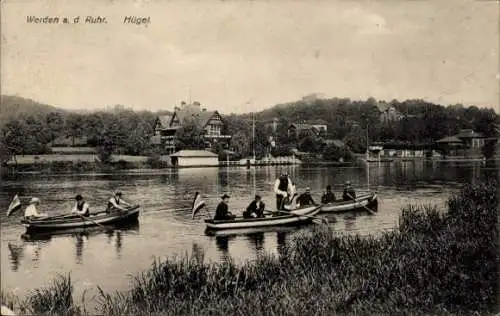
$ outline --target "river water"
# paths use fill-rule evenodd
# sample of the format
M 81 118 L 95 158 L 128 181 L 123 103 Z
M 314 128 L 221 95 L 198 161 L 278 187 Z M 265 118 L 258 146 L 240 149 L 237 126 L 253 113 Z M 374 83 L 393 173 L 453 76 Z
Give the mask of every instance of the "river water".
M 148 268 L 154 259 L 189 253 L 196 249 L 203 249 L 206 258 L 211 261 L 222 261 L 230 258 L 237 262 L 254 259 L 260 252 L 276 253 L 298 231 L 273 231 L 251 235 L 220 237 L 205 236 L 203 220 L 208 214 L 204 210 L 192 221 L 190 210 L 178 210 L 190 206 L 195 191 L 201 191 L 212 214 L 221 194 L 228 193 L 231 197 L 229 204 L 232 213 L 241 213 L 256 193 L 262 196 L 267 205 L 274 206 L 273 182 L 283 167 L 258 167 L 254 168 L 216 168 L 165 170 L 136 170 L 118 174 L 86 175 L 24 175 L 2 180 L 0 187 L 0 210 L 5 210 L 16 193 L 24 200 L 34 195 L 42 200 L 40 209 L 51 214 L 65 213 L 72 208 L 75 194 L 83 194 L 93 210 L 102 209 L 114 190 L 122 190 L 125 200 L 142 205 L 138 224 L 111 232 L 96 229 L 84 234 L 56 235 L 35 239 L 21 238 L 25 230 L 19 223 L 23 209 L 8 217 L 1 211 L 1 289 L 23 296 L 31 289 L 46 286 L 59 273 L 70 273 L 75 287 L 75 298 L 78 302 L 84 290 L 89 289 L 92 294 L 98 284 L 106 291 L 124 290 L 129 288 L 130 276 Z M 498 167 L 475 163 L 395 162 L 348 168 L 324 168 L 286 167 L 300 193 L 309 186 L 317 202 L 325 186 L 330 183 L 338 193 L 345 181 L 350 180 L 359 191 L 375 189 L 379 197 L 378 213 L 373 216 L 365 214 L 335 216 L 335 223 L 329 215 L 329 223 L 335 231 L 348 234 L 376 234 L 396 227 L 401 208 L 409 204 L 436 204 L 444 208 L 448 197 L 459 190 L 464 184 L 479 181 L 489 175 L 498 174 Z

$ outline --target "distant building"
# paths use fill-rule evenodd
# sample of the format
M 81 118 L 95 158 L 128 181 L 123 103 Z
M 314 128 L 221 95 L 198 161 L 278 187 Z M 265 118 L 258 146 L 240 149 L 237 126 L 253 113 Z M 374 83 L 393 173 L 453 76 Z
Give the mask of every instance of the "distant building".
M 219 164 L 218 155 L 206 150 L 182 150 L 170 155 L 171 162 L 172 166 L 177 167 L 190 167 L 213 166 L 218 166 Z
M 391 122 L 400 120 L 404 118 L 404 115 L 400 112 L 398 111 L 394 105 L 389 104 L 385 102 L 377 102 L 377 107 L 380 113 L 380 121 L 383 123 L 389 123 Z
M 279 119 L 275 117 L 271 120 L 267 121 L 264 122 L 264 125 L 268 130 L 269 128 L 274 135 L 277 131 L 279 122 Z
M 293 138 L 297 139 L 309 136 L 318 137 L 325 137 L 327 134 L 327 126 L 326 122 L 322 121 L 316 121 L 314 122 L 294 123 L 289 126 L 287 132 L 289 138 Z
M 482 155 L 481 149 L 485 144 L 486 135 L 476 132 L 471 129 L 463 129 L 458 134 L 451 136 L 445 137 L 437 141 L 436 140 L 436 145 L 440 148 L 447 151 L 449 155 L 462 156 L 478 156 Z
M 173 153 L 176 148 L 176 140 L 183 124 L 188 120 L 192 120 L 202 132 L 205 142 L 206 148 L 210 148 L 216 143 L 220 143 L 227 145 L 231 139 L 231 135 L 224 135 L 222 131 L 225 124 L 220 114 L 216 111 L 208 111 L 204 108 L 202 108 L 200 102 L 195 102 L 188 104 L 181 102 L 181 107 L 175 107 L 173 115 L 158 116 L 156 120 L 154 130 L 154 135 L 151 140 L 153 144 L 162 146 L 168 153 Z

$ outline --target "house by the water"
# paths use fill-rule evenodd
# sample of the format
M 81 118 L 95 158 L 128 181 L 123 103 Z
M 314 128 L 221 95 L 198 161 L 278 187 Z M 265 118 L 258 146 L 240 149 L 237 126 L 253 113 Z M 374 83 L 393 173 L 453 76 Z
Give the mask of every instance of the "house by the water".
M 171 154 L 175 152 L 178 137 L 182 126 L 187 122 L 192 121 L 201 130 L 206 149 L 212 148 L 213 144 L 220 143 L 227 146 L 232 136 L 223 134 L 223 130 L 225 125 L 223 118 L 218 111 L 208 111 L 204 108 L 202 108 L 200 103 L 195 101 L 191 104 L 182 101 L 180 107 L 175 107 L 172 115 L 159 116 L 156 120 L 154 128 L 154 135 L 151 140 L 151 143 L 162 148 L 165 154 Z
M 437 141 L 436 142 L 437 147 L 442 151 L 445 157 L 457 157 L 478 158 L 482 158 L 483 154 L 481 150 L 485 144 L 487 137 L 482 133 L 476 132 L 471 129 L 462 129 L 458 134 L 442 138 Z
M 219 166 L 219 162 L 218 155 L 209 151 L 205 150 L 182 150 L 177 152 L 170 155 L 170 162 L 173 167 L 212 167 Z

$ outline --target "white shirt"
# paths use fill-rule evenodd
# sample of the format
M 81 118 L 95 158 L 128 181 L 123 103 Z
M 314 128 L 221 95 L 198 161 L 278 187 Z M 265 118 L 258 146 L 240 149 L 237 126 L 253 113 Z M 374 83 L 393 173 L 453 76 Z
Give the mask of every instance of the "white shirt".
M 284 197 L 288 196 L 289 192 L 291 193 L 294 189 L 293 188 L 292 183 L 289 177 L 288 178 L 288 186 L 286 191 L 279 190 L 280 180 L 279 178 L 275 181 L 274 190 L 276 194 L 281 195 Z
M 26 208 L 24 216 L 27 217 L 39 217 L 43 215 L 39 213 L 38 212 L 38 211 L 35 204 L 31 204 Z
M 76 202 L 74 207 L 72 211 L 74 213 L 76 213 L 80 215 L 83 215 L 88 211 L 89 207 L 88 203 L 86 202 L 84 202 L 81 212 L 79 209 L 78 211 L 78 202 Z

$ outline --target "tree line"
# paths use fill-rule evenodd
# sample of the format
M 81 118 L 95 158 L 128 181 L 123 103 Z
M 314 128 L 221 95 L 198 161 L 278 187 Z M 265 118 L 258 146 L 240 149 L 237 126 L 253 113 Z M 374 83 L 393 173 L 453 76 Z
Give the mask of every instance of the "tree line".
M 326 154 L 335 159 L 349 155 L 343 150 L 339 151 L 333 147 L 324 146 L 324 139 L 340 139 L 354 152 L 362 152 L 366 151 L 367 137 L 369 142 L 393 142 L 417 144 L 430 144 L 441 138 L 458 133 L 462 129 L 472 129 L 491 137 L 495 137 L 493 123 L 500 123 L 499 116 L 491 109 L 459 105 L 444 106 L 420 100 L 390 101 L 384 106 L 394 106 L 402 115 L 402 119 L 388 122 L 381 121 L 379 106 L 381 102 L 372 98 L 362 101 L 353 101 L 349 99 L 334 98 L 309 101 L 302 100 L 290 103 L 278 105 L 255 114 L 255 133 L 253 138 L 252 114 L 238 114 L 223 115 L 225 125 L 222 132 L 232 136 L 229 146 L 221 144 L 213 146 L 215 151 L 221 153 L 225 150 L 235 151 L 239 156 L 253 155 L 262 156 L 268 153 L 279 155 L 289 154 L 290 148 L 295 147 L 303 151 Z M 51 142 L 62 136 L 76 139 L 85 137 L 89 146 L 97 147 L 102 161 L 109 160 L 112 154 L 146 155 L 161 154 L 161 150 L 151 145 L 150 139 L 154 132 L 154 125 L 158 113 L 147 111 L 136 112 L 129 110 L 111 112 L 96 112 L 88 114 L 79 114 L 68 112 L 54 112 L 32 115 L 23 113 L 7 121 L 0 130 L 0 157 L 3 162 L 16 155 L 50 153 Z M 196 122 L 185 121 L 179 133 L 177 149 L 205 147 L 202 137 L 203 131 Z M 288 136 L 288 128 L 293 123 L 300 123 L 314 120 L 324 120 L 328 129 L 327 134 L 319 138 L 313 135 L 308 135 L 298 139 Z M 278 119 L 276 132 L 270 123 L 274 118 Z M 272 146 L 271 135 L 276 146 Z

